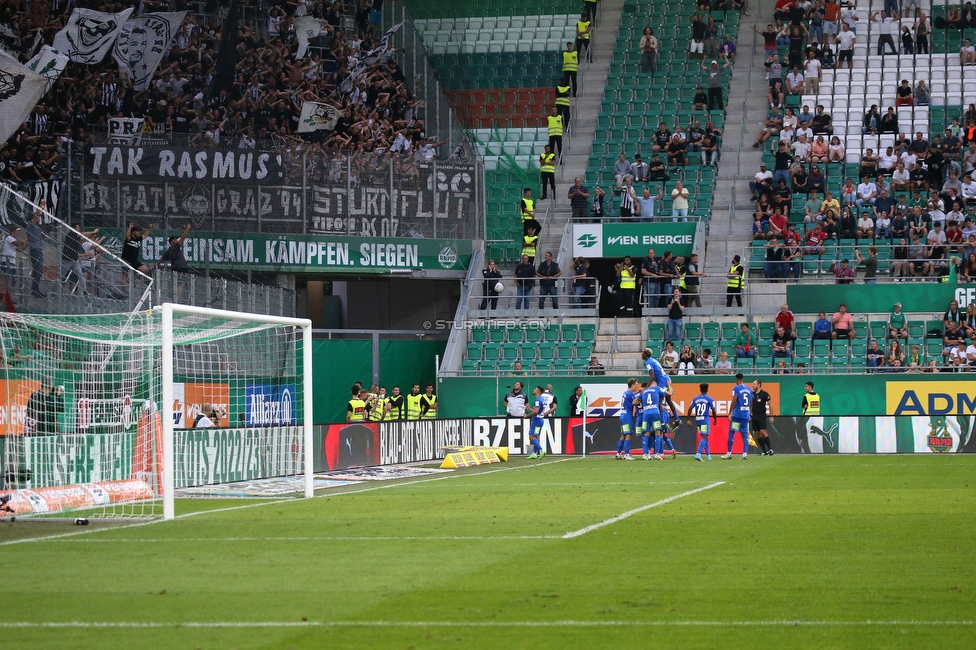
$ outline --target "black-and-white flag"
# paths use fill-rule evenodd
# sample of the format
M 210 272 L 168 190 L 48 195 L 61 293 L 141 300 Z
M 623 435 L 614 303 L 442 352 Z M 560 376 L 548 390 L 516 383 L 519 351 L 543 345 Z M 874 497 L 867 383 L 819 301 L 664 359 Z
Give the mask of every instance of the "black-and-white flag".
M 337 122 L 340 116 L 340 111 L 332 105 L 322 103 L 305 101 L 302 105 L 302 109 L 299 123 L 297 131 L 300 133 L 312 132 L 322 130 L 330 131 L 334 129 Z
M 301 16 L 294 19 L 293 23 L 298 43 L 298 48 L 296 54 L 296 59 L 302 59 L 306 56 L 309 44 L 312 39 L 316 38 L 326 30 L 328 23 L 309 16 Z
M 339 90 L 344 93 L 352 92 L 351 91 L 355 82 L 366 73 L 368 67 L 380 61 L 385 57 L 390 56 L 388 52 L 388 47 L 395 32 L 399 30 L 403 23 L 401 22 L 391 27 L 380 40 L 380 44 L 372 49 L 363 56 L 357 65 L 340 85 Z
M 47 89 L 47 79 L 21 64 L 4 52 L 0 57 L 0 141 L 7 141 L 26 120 Z
M 150 13 L 130 19 L 124 24 L 113 49 L 113 55 L 119 66 L 120 72 L 131 80 L 135 91 L 142 91 L 148 88 L 162 59 L 169 50 L 180 26 L 187 12 Z
M 118 13 L 106 13 L 77 7 L 72 13 L 65 27 L 56 34 L 53 43 L 54 48 L 66 54 L 71 61 L 89 64 L 94 64 L 102 61 L 118 37 L 125 23 L 134 10 L 130 8 Z
M 66 55 L 47 45 L 43 45 L 41 50 L 28 62 L 27 67 L 47 79 L 47 85 L 45 92 L 53 85 L 65 68 L 69 60 Z
M 109 128 L 109 142 L 113 144 L 119 144 L 137 146 L 141 144 L 145 126 L 145 118 L 108 118 Z

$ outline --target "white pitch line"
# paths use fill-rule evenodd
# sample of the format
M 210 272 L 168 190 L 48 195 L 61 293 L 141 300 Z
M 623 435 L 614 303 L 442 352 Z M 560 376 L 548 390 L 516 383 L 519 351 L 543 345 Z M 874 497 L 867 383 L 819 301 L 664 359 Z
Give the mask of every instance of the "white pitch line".
M 601 620 L 583 621 L 564 620 L 556 621 L 264 621 L 144 622 L 24 621 L 0 621 L 0 629 L 49 628 L 136 628 L 301 628 L 322 627 L 345 628 L 416 628 L 431 627 L 454 628 L 511 628 L 634 627 L 873 627 L 928 627 L 973 626 L 975 621 L 967 620 L 866 620 L 860 621 L 792 620 L 727 621 L 707 621 L 697 620 L 683 621 L 665 620 L 651 621 Z
M 514 466 L 479 472 L 475 474 L 454 474 L 432 478 L 405 481 L 355 490 L 349 490 L 338 492 L 327 492 L 315 495 L 313 499 L 330 498 L 427 483 L 464 477 L 469 478 L 507 471 L 516 471 L 540 467 L 578 459 L 575 456 L 533 464 L 515 467 Z M 162 519 L 112 527 L 90 529 L 81 531 L 38 537 L 17 539 L 0 542 L 0 547 L 5 546 L 73 537 L 92 534 L 114 530 L 152 525 L 163 523 Z M 176 516 L 176 520 L 189 517 L 275 505 L 307 502 L 308 499 L 292 498 L 243 505 L 199 511 Z
M 719 481 L 706 486 L 687 491 L 623 513 L 614 517 L 605 520 L 578 530 L 566 533 L 562 536 L 565 540 L 581 536 L 598 529 L 618 522 L 635 515 L 655 507 L 668 504 L 679 499 L 723 485 L 725 481 Z
M 88 538 L 66 539 L 49 538 L 38 540 L 71 543 L 123 543 L 208 542 L 246 542 L 265 541 L 278 542 L 339 541 L 443 541 L 460 540 L 469 541 L 562 539 L 562 535 L 499 535 L 497 536 L 317 536 L 295 537 L 232 537 L 192 538 L 166 538 L 144 539 L 132 538 L 102 539 Z

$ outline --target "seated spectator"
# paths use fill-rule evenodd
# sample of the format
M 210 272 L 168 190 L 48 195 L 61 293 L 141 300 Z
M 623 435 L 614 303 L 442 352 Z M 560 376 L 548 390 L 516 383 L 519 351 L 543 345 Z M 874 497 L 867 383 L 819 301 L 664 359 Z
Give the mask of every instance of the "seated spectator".
M 786 215 L 782 212 L 781 208 L 774 208 L 773 214 L 769 220 L 769 230 L 771 237 L 776 237 L 780 238 L 785 237 L 788 225 L 788 221 Z
M 747 323 L 743 323 L 740 327 L 740 331 L 735 342 L 736 358 L 748 358 L 755 359 L 757 355 L 756 341 Z
M 615 184 L 617 187 L 621 186 L 624 176 L 631 175 L 631 165 L 627 162 L 625 154 L 622 151 L 614 165 Z
M 761 194 L 767 196 L 772 194 L 772 187 L 773 173 L 767 170 L 766 162 L 760 163 L 760 169 L 755 175 L 754 180 L 749 183 L 752 194 L 751 200 L 757 200 Z
M 911 264 L 910 268 L 912 277 L 925 277 L 932 276 L 934 272 L 932 261 L 930 258 L 930 249 L 922 244 L 918 234 L 916 233 L 912 235 L 910 248 L 909 249 L 909 260 Z
M 896 106 L 912 106 L 914 102 L 913 97 L 913 89 L 907 79 L 903 79 L 898 87 L 896 91 Z
M 664 162 L 660 160 L 660 155 L 657 153 L 652 154 L 652 159 L 648 165 L 648 181 L 660 181 L 665 182 L 671 178 L 667 173 L 667 168 Z
M 783 375 L 790 374 L 789 368 L 787 366 L 785 360 L 779 359 L 776 363 L 771 372 L 771 374 L 776 375 Z
M 649 165 L 643 162 L 642 159 L 641 154 L 638 153 L 634 155 L 634 162 L 630 165 L 629 174 L 634 182 L 647 182 L 649 173 Z
M 910 372 L 920 372 L 923 364 L 919 344 L 912 344 L 910 352 L 907 359 L 907 364 Z
M 816 191 L 811 191 L 806 202 L 804 204 L 804 223 L 809 225 L 823 220 L 823 214 L 821 210 L 823 202 L 818 196 Z
M 677 374 L 677 368 L 679 361 L 679 354 L 674 348 L 674 342 L 668 339 L 659 361 L 666 374 L 673 375 Z
M 790 148 L 795 158 L 805 163 L 810 161 L 809 160 L 812 149 L 811 143 L 807 141 L 806 137 L 802 135 L 799 135 L 796 142 L 791 145 Z
M 892 238 L 892 223 L 887 211 L 883 210 L 879 212 L 875 221 L 875 238 L 881 240 L 886 240 L 890 241 Z
M 710 348 L 706 348 L 697 356 L 697 366 L 699 374 L 708 374 L 713 372 L 715 360 L 712 356 L 712 352 Z
M 789 187 L 783 179 L 780 179 L 777 184 L 772 197 L 771 203 L 775 212 L 778 208 L 784 215 L 789 213 L 792 207 L 792 193 Z
M 872 339 L 869 344 L 866 354 L 866 366 L 869 372 L 875 372 L 884 366 L 885 360 L 885 353 L 878 348 L 877 341 L 876 339 Z
M 799 65 L 794 65 L 786 78 L 786 84 L 785 88 L 787 93 L 791 95 L 802 95 L 805 88 L 805 80 L 803 75 L 800 70 Z
M 862 119 L 862 134 L 878 134 L 880 127 L 880 117 L 877 105 L 872 105 Z
M 968 283 L 976 281 L 976 252 L 970 252 L 967 257 L 966 261 L 963 266 L 961 276 L 963 282 Z
M 836 284 L 853 284 L 855 275 L 853 270 L 850 266 L 850 261 L 847 259 L 843 259 L 839 264 L 832 262 L 828 270 L 835 275 L 836 280 L 835 281 Z
M 683 133 L 676 132 L 672 136 L 667 148 L 668 162 L 668 166 L 681 167 L 687 165 L 687 152 L 688 148 L 686 140 Z
M 905 354 L 902 349 L 900 342 L 896 339 L 891 342 L 886 359 L 886 363 L 889 372 L 902 372 L 905 362 Z
M 693 100 L 693 108 L 696 110 L 708 111 L 708 98 L 703 87 L 698 85 Z
M 842 210 L 838 223 L 838 237 L 846 239 L 851 239 L 856 237 L 857 225 L 857 219 L 849 206 L 845 206 Z
M 840 304 L 838 311 L 831 318 L 832 328 L 831 337 L 833 340 L 846 338 L 853 341 L 856 336 L 856 332 L 853 323 L 853 318 L 847 311 L 846 304 Z M 848 261 L 844 260 L 845 264 Z
M 867 238 L 868 239 L 874 239 L 874 229 L 875 225 L 873 219 L 871 219 L 869 211 L 861 212 L 861 216 L 858 220 L 857 225 L 857 229 L 855 237 L 857 239 Z
M 804 166 L 798 157 L 791 170 L 791 184 L 792 192 L 805 194 L 809 193 L 809 176 Z
M 777 324 L 772 338 L 771 355 L 772 353 L 771 364 L 775 365 L 777 359 L 784 357 L 789 358 L 791 363 L 793 354 L 792 339 L 781 326 Z
M 766 118 L 754 144 L 753 148 L 760 148 L 766 140 L 780 134 L 784 122 L 784 118 L 780 109 L 776 108 L 770 108 Z M 791 112 L 789 108 L 787 112 Z
M 963 319 L 960 324 L 961 328 L 964 332 L 966 336 L 971 338 L 976 332 L 976 303 L 970 302 L 967 306 L 966 312 Z
M 887 321 L 887 337 L 894 339 L 908 339 L 909 335 L 908 328 L 908 324 L 906 316 L 902 311 L 902 307 L 901 303 L 895 303 L 891 314 L 889 314 Z
M 727 375 L 731 374 L 732 366 L 732 362 L 728 358 L 728 353 L 724 350 L 719 353 L 719 360 L 715 362 L 715 374 L 720 374 Z
M 697 357 L 691 348 L 690 344 L 686 343 L 683 346 L 678 358 L 678 362 L 677 366 L 678 370 L 677 375 L 695 375 L 695 372 Z
M 659 153 L 663 151 L 666 151 L 671 140 L 672 134 L 668 128 L 666 123 L 662 121 L 659 126 L 658 130 L 653 133 L 652 152 Z
M 825 193 L 823 201 L 820 210 L 822 214 L 826 215 L 828 211 L 832 211 L 835 216 L 840 213 L 840 204 L 838 200 L 833 197 L 831 191 L 827 190 Z
M 815 135 L 830 136 L 833 132 L 832 119 L 830 115 L 825 112 L 825 107 L 821 104 L 816 107 L 816 112 L 811 123 L 811 129 Z
M 965 346 L 965 333 L 960 329 L 958 321 L 949 321 L 943 337 L 944 344 L 943 357 L 949 357 L 954 354 L 959 346 Z
M 753 240 L 767 240 L 771 236 L 769 232 L 769 221 L 762 212 L 756 212 L 754 216 L 754 223 L 752 227 Z
M 719 153 L 718 142 L 710 135 L 706 134 L 703 138 L 701 144 L 701 155 L 703 168 L 705 166 L 717 166 L 717 161 L 719 157 Z
M 781 81 L 778 80 L 771 84 L 771 86 L 767 94 L 767 100 L 771 109 L 779 109 L 785 105 L 785 93 Z
M 861 180 L 866 178 L 875 177 L 877 174 L 877 167 L 879 160 L 878 156 L 873 153 L 873 149 L 867 148 L 864 155 L 861 157 L 858 175 Z
M 949 308 L 943 315 L 943 329 L 947 331 L 951 323 L 955 323 L 958 325 L 964 321 L 964 314 L 960 311 L 958 301 L 952 300 L 950 303 Z
M 705 135 L 705 131 L 701 126 L 700 121 L 696 120 L 687 127 L 686 136 L 689 152 L 697 153 L 701 151 L 701 144 Z
M 916 85 L 914 92 L 914 104 L 917 106 L 929 106 L 931 94 L 924 80 L 919 80 Z
M 884 153 L 879 154 L 879 160 L 876 168 L 879 173 L 886 175 L 891 175 L 897 167 L 899 160 L 898 156 L 894 152 L 893 147 L 887 147 Z
M 902 282 L 911 275 L 910 267 L 911 263 L 909 260 L 909 249 L 906 238 L 902 236 L 894 247 L 892 253 L 892 257 L 891 272 L 896 282 Z
M 838 136 L 833 136 L 828 147 L 829 153 L 829 162 L 844 162 L 846 158 L 846 149 L 844 145 L 840 140 Z
M 872 206 L 876 201 L 878 194 L 877 186 L 866 177 L 857 187 L 857 197 L 854 203 L 859 210 L 864 209 L 865 205 Z
M 922 207 L 916 204 L 911 208 L 911 212 L 909 216 L 909 239 L 916 235 L 920 238 L 927 238 L 929 228 L 931 221 L 927 211 L 923 212 Z
M 823 228 L 823 223 L 817 222 L 811 230 L 807 234 L 804 249 L 805 255 L 816 255 L 820 260 L 825 252 L 824 243 L 828 237 Z
M 756 204 L 756 214 L 762 214 L 767 221 L 772 216 L 773 210 L 772 204 L 766 195 L 761 195 Z
M 832 328 L 830 320 L 826 316 L 824 312 L 819 312 L 818 318 L 814 323 L 812 334 L 812 340 L 831 340 L 832 336 L 831 337 Z
M 809 157 L 809 161 L 816 163 L 824 163 L 828 162 L 829 151 L 829 147 L 823 135 L 818 135 L 811 145 Z
M 960 187 L 961 189 L 961 197 L 967 206 L 976 203 L 976 182 L 973 181 L 971 173 L 967 173 L 963 176 L 963 180 Z
M 960 61 L 963 66 L 973 65 L 976 64 L 976 48 L 972 44 L 969 38 L 966 38 L 960 50 Z
M 601 376 L 605 375 L 605 366 L 599 362 L 598 357 L 592 356 L 587 367 L 587 376 Z
M 893 191 L 910 191 L 911 187 L 910 182 L 910 174 L 906 168 L 904 162 L 899 160 L 894 171 L 892 173 L 892 179 L 891 183 Z
M 792 108 L 786 108 L 782 121 L 782 127 L 779 133 L 779 137 L 781 141 L 785 141 L 789 145 L 796 138 L 796 134 L 799 127 L 799 122 Z

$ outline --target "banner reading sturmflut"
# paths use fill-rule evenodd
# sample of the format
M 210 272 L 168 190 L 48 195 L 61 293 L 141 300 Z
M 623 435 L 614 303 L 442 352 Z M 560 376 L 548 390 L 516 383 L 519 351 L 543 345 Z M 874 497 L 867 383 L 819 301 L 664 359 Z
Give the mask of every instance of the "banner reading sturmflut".
M 146 90 L 149 86 L 162 58 L 168 50 L 186 13 L 186 11 L 163 13 L 151 13 L 129 19 L 122 28 L 114 47 L 113 55 L 119 66 L 121 73 L 131 79 L 136 91 Z
M 106 13 L 87 9 L 77 8 L 72 13 L 65 27 L 56 34 L 53 43 L 55 49 L 66 54 L 71 61 L 88 64 L 94 64 L 102 61 L 118 37 L 124 24 L 134 10 L 130 8 L 118 13 Z

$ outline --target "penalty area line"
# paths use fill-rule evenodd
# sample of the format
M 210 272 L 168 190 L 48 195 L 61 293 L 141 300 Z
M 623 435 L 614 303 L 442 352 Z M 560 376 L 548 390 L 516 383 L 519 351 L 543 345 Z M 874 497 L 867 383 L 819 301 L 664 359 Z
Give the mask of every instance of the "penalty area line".
M 623 513 L 616 516 L 578 530 L 566 533 L 562 537 L 565 539 L 575 538 L 609 525 L 613 524 L 650 509 L 660 506 L 668 504 L 682 498 L 689 496 L 724 485 L 725 481 L 719 481 L 706 486 L 687 491 Z
M 322 627 L 345 628 L 520 628 L 625 627 L 853 627 L 929 627 L 974 626 L 974 620 L 867 620 L 860 621 L 786 620 L 730 621 L 712 621 L 702 620 L 680 621 L 667 620 L 647 621 L 608 620 L 580 621 L 569 620 L 547 621 L 233 621 L 175 622 L 103 621 L 99 622 L 69 621 L 60 622 L 48 621 L 12 621 L 0 622 L 0 629 L 69 628 L 110 628 L 129 629 L 188 628 L 301 628 Z

